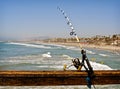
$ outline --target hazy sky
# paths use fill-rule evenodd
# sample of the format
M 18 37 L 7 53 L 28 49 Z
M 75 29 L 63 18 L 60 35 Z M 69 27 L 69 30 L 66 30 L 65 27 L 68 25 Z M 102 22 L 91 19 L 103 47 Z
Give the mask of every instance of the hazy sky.
M 45 36 L 50 37 L 69 37 L 70 29 L 68 25 L 67 25 L 63 15 L 62 14 L 57 8 L 57 6 L 61 7 L 67 14 L 71 21 L 79 37 L 88 37 L 98 35 L 105 35 L 120 34 L 120 0 L 0 0 L 0 40 L 3 40 L 8 39 L 6 40 L 15 39 L 19 39 Z

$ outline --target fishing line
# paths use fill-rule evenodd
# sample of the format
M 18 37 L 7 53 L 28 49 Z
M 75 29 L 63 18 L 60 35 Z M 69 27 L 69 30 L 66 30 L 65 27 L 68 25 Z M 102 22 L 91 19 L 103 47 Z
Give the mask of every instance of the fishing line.
M 69 18 L 65 12 L 64 10 L 63 10 L 59 7 L 56 8 L 63 14 L 65 19 L 67 20 L 67 24 L 70 28 L 71 30 L 70 35 L 73 36 L 74 35 L 79 46 L 82 51 L 83 48 L 80 43 L 80 41 L 73 26 Z

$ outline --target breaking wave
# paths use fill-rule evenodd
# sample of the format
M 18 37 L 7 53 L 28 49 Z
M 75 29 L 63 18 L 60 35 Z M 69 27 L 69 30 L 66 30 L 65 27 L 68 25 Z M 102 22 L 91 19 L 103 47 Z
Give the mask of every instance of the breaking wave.
M 48 53 L 42 54 L 43 57 L 50 58 L 52 57 L 50 52 L 46 52 Z
M 9 42 L 11 43 L 7 43 L 7 44 L 20 45 L 28 47 L 41 48 L 50 49 L 52 47 L 42 45 L 38 45 L 32 44 L 23 43 L 19 43 Z
M 90 61 L 91 65 L 93 67 L 94 70 L 114 70 L 107 65 L 104 64 L 101 64 L 96 62 L 92 62 L 92 61 Z M 72 61 L 71 60 L 68 60 L 62 64 L 64 64 L 66 63 L 66 64 L 69 64 L 69 65 L 72 64 Z M 62 55 L 64 57 L 69 59 L 72 59 L 72 57 L 69 56 L 69 55 Z M 74 67 L 71 67 L 72 70 L 76 69 Z M 86 70 L 84 68 L 81 69 Z M 87 66 L 87 65 L 85 64 Z M 71 62 L 70 61 L 71 61 Z M 86 63 L 86 62 L 85 62 Z
M 89 54 L 97 54 L 95 52 L 88 50 L 85 51 Z
M 98 54 L 101 56 L 106 57 L 110 55 L 104 54 Z
M 63 65 L 65 64 L 69 65 L 68 66 L 72 64 L 72 63 L 71 59 L 73 58 L 68 55 L 64 55 L 66 54 L 62 55 L 61 56 L 61 57 L 54 58 L 53 56 L 52 58 L 46 57 L 48 58 L 41 56 L 43 55 L 29 55 L 25 56 L 11 57 L 8 59 L 4 60 L 0 60 L 1 65 L 0 66 L 4 65 L 8 65 L 12 66 L 14 65 L 18 65 L 22 67 L 22 64 L 26 64 L 26 66 L 31 66 L 31 65 L 33 66 L 34 64 L 34 68 L 32 69 L 28 69 L 31 70 L 35 70 L 37 68 L 41 70 L 47 69 L 48 70 L 63 70 Z M 104 64 L 100 64 L 95 62 L 91 62 L 90 60 L 90 62 L 94 70 L 111 70 L 113 69 L 108 66 Z M 76 70 L 74 66 L 73 66 L 68 69 L 70 70 Z M 25 67 L 23 67 L 22 70 L 24 70 L 24 68 L 27 70 Z M 65 60 L 65 59 L 69 59 L 70 60 Z M 81 69 L 84 70 L 84 68 Z

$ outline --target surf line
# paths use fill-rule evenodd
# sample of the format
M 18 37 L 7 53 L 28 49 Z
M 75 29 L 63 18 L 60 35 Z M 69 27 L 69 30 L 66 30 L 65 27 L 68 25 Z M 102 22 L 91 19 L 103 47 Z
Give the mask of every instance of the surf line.
M 84 50 L 80 43 L 80 41 L 73 26 L 69 18 L 65 12 L 64 10 L 63 10 L 59 7 L 56 8 L 62 13 L 64 17 L 67 21 L 67 25 L 69 26 L 71 30 L 70 35 L 75 37 L 81 51 L 82 57 L 82 62 L 79 61 L 79 58 L 76 58 L 72 59 L 72 64 L 71 65 L 67 67 L 66 63 L 64 66 L 64 70 L 65 70 L 70 67 L 73 66 L 78 70 L 80 71 L 83 66 L 85 68 L 87 73 L 88 73 L 88 76 L 86 78 L 87 85 L 89 89 L 91 89 L 91 86 L 92 84 L 95 89 L 96 89 L 94 85 L 93 82 L 93 80 L 95 77 L 93 69 L 86 55 L 86 53 L 85 48 Z M 86 67 L 85 65 L 85 61 L 87 65 Z

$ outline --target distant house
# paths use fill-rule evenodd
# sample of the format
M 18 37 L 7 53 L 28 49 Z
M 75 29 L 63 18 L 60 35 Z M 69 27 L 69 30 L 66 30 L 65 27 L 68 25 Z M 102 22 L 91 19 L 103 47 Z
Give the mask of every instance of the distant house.
M 115 40 L 115 41 L 111 43 L 111 45 L 115 45 L 118 46 L 118 40 Z

